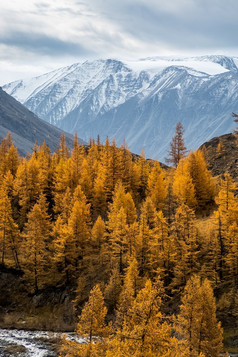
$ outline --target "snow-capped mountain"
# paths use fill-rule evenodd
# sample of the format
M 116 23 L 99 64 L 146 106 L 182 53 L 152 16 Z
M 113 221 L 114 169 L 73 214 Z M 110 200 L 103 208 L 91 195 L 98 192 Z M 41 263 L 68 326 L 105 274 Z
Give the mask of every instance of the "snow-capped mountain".
M 78 136 L 86 140 L 100 136 L 102 141 L 108 136 L 111 140 L 114 136 L 118 145 L 125 139 L 132 152 L 139 153 L 143 147 L 147 157 L 156 158 L 163 161 L 169 148 L 169 143 L 175 131 L 176 123 L 180 120 L 184 127 L 184 135 L 186 146 L 190 149 L 196 149 L 204 142 L 216 136 L 233 131 L 234 125 L 231 113 L 238 111 L 238 58 L 219 56 L 201 56 L 203 57 L 179 58 L 156 57 L 143 59 L 136 61 L 102 60 L 88 61 L 63 68 L 29 80 L 20 80 L 6 85 L 2 88 L 43 119 L 70 133 L 77 131 Z

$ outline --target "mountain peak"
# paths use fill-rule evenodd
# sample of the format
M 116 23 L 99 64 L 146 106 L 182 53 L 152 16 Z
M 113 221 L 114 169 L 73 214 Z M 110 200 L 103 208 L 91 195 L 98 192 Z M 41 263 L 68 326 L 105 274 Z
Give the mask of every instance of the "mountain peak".
M 202 56 L 198 57 L 156 57 L 137 60 L 124 61 L 115 59 L 104 59 L 74 64 L 32 79 L 19 81 L 5 85 L 4 89 L 44 120 L 72 133 L 76 132 L 87 141 L 91 137 L 95 139 L 99 133 L 102 140 L 115 137 L 119 146 L 125 138 L 132 152 L 139 153 L 144 147 L 147 157 L 162 159 L 166 156 L 170 141 L 178 121 L 182 122 L 185 130 L 184 134 L 187 147 L 191 149 L 196 149 L 205 141 L 221 134 L 231 132 L 233 128 L 231 113 L 238 111 L 238 73 L 236 65 L 237 58 L 221 56 Z
M 201 61 L 204 61 L 216 63 L 220 65 L 228 70 L 237 71 L 238 69 L 233 58 L 221 55 L 212 55 L 208 56 L 204 56 L 198 57 Z

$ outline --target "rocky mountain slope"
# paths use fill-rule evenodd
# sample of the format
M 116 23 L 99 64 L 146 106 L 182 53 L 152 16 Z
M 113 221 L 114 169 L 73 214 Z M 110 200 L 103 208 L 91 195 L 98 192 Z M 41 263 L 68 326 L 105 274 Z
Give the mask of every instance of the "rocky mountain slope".
M 216 137 L 205 143 L 200 147 L 204 153 L 209 168 L 214 176 L 223 175 L 227 171 L 231 176 L 234 180 L 238 182 L 238 134 L 227 134 L 219 137 Z
M 0 141 L 6 136 L 8 132 L 11 132 L 13 141 L 18 149 L 20 154 L 25 155 L 29 152 L 31 152 L 35 142 L 39 144 L 45 142 L 53 152 L 59 144 L 59 139 L 63 131 L 48 123 L 40 119 L 34 114 L 0 88 Z M 65 133 L 66 137 L 66 141 L 69 147 L 72 147 L 73 143 L 73 135 Z
M 157 57 L 136 61 L 100 60 L 75 64 L 32 79 L 17 81 L 3 86 L 5 90 L 43 119 L 71 133 L 77 132 L 80 137 L 87 141 L 89 137 L 96 138 L 98 133 L 104 141 L 107 135 L 111 140 L 114 136 L 118 145 L 125 139 L 132 152 L 139 153 L 143 147 L 147 157 L 156 158 L 163 161 L 169 148 L 169 143 L 175 131 L 176 123 L 181 120 L 185 130 L 184 137 L 188 149 L 196 149 L 204 142 L 212 138 L 232 131 L 234 127 L 230 113 L 238 111 L 238 59 L 221 56 L 204 56 L 191 58 L 171 58 Z

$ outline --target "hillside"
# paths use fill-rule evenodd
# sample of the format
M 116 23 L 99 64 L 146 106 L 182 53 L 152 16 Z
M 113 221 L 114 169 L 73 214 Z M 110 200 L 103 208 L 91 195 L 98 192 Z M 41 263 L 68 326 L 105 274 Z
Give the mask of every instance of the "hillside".
M 238 181 L 238 135 L 232 134 L 226 134 L 219 137 L 216 137 L 207 142 L 203 144 L 200 148 L 203 152 L 207 161 L 209 170 L 211 170 L 213 175 L 216 176 L 223 175 L 227 171 L 235 181 Z
M 177 121 L 181 121 L 184 127 L 184 137 L 187 148 L 191 150 L 197 149 L 201 144 L 215 136 L 231 132 L 234 127 L 231 112 L 238 112 L 238 81 L 237 58 L 221 56 L 205 56 L 189 58 L 167 58 L 161 57 L 149 58 L 136 61 L 121 61 L 112 59 L 89 61 L 74 64 L 28 80 L 21 80 L 5 85 L 4 89 L 44 120 L 70 133 L 77 131 L 78 135 L 87 141 L 90 137 L 95 138 L 100 135 L 102 142 L 108 136 L 111 141 L 114 136 L 119 146 L 125 139 L 131 151 L 139 155 L 143 147 L 147 158 L 156 158 L 163 162 L 169 148 L 169 143 L 174 133 Z
M 200 343 L 188 339 L 191 320 L 193 332 L 198 330 L 203 339 L 204 353 L 211 345 L 211 356 L 219 356 L 223 349 L 222 343 L 223 333 L 218 323 L 219 319 L 225 331 L 225 348 L 230 352 L 237 352 L 237 309 L 238 253 L 237 244 L 238 200 L 234 193 L 236 187 L 228 174 L 219 180 L 208 170 L 201 150 L 192 152 L 173 169 L 163 169 L 157 161 L 149 161 L 142 157 L 137 157 L 124 147 L 116 148 L 115 141 L 104 144 L 92 142 L 87 147 L 75 144 L 70 156 L 64 146 L 53 155 L 42 146 L 23 160 L 19 160 L 11 147 L 1 146 L 0 174 L 2 181 L 0 189 L 0 270 L 0 327 L 56 331 L 75 330 L 80 337 L 79 323 L 92 317 L 95 305 L 101 311 L 100 328 L 106 328 L 103 346 L 112 352 L 111 356 L 119 356 L 117 338 L 121 330 L 126 339 L 120 339 L 121 349 L 129 348 L 131 356 L 136 355 L 138 345 L 134 343 L 134 337 L 143 342 L 144 331 L 154 338 L 146 339 L 146 347 L 160 353 L 160 345 L 174 357 L 179 347 L 184 348 L 183 343 L 200 352 Z M 87 344 L 75 344 L 71 356 L 81 355 L 78 350 L 87 348 Z M 90 334 L 98 337 L 97 330 Z M 63 341 L 63 350 L 68 348 Z M 234 140 L 232 134 L 228 141 Z M 184 318 L 189 323 L 184 325 Z M 146 356 L 144 352 L 140 356 Z
M 36 141 L 39 144 L 45 141 L 52 151 L 55 151 L 59 143 L 59 139 L 63 131 L 48 123 L 40 119 L 33 113 L 12 97 L 5 92 L 0 87 L 0 141 L 8 134 L 6 133 L 11 132 L 13 140 L 21 155 L 25 155 L 29 152 L 31 152 Z M 72 149 L 73 143 L 73 136 L 65 132 L 67 145 Z

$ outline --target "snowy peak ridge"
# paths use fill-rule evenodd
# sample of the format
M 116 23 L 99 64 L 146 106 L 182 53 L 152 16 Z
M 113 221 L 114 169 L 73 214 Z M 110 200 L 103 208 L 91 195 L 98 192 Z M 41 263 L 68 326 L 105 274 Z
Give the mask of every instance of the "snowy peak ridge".
M 233 130 L 233 123 L 230 113 L 238 111 L 238 58 L 221 56 L 201 56 L 199 57 L 156 57 L 134 60 L 102 59 L 77 63 L 28 80 L 21 80 L 6 85 L 2 88 L 43 119 L 70 133 L 77 131 L 79 136 L 87 141 L 91 137 L 95 139 L 99 133 L 103 141 L 107 135 L 111 140 L 114 136 L 119 145 L 125 139 L 133 152 L 140 153 L 143 146 L 148 157 L 163 159 L 166 153 L 177 122 L 181 121 L 185 130 L 184 134 L 186 143 L 189 149 L 196 149 L 204 142 L 216 135 L 220 135 Z
M 221 56 L 216 56 L 213 55 L 209 56 L 187 57 L 171 57 L 161 56 L 144 58 L 137 61 L 128 61 L 127 63 L 136 70 L 142 69 L 142 68 L 151 72 L 157 72 L 162 70 L 167 67 L 172 66 L 183 67 L 187 67 L 199 72 L 203 72 L 212 75 L 220 74 L 229 70 L 233 70 L 237 71 L 237 67 L 235 61 L 236 58 Z
M 87 61 L 81 64 L 77 64 L 57 70 L 30 80 L 13 82 L 3 87 L 7 92 L 35 112 L 39 112 L 44 120 L 46 115 L 50 115 L 50 122 L 55 124 L 65 116 L 68 112 L 73 110 L 95 90 L 98 96 L 98 100 L 94 100 L 94 109 L 97 113 L 101 110 L 108 110 L 124 102 L 130 91 L 134 96 L 146 80 L 150 79 L 144 74 L 137 74 L 121 62 L 117 60 L 108 59 L 106 60 Z M 56 113 L 50 114 L 53 108 Z M 50 103 L 47 101 L 50 95 Z
M 215 55 L 211 56 L 202 56 L 197 58 L 200 60 L 206 62 L 211 62 L 216 63 L 228 70 L 232 70 L 237 71 L 238 68 L 237 67 L 235 61 L 236 57 L 232 58 L 233 57 L 228 57 L 220 55 Z

